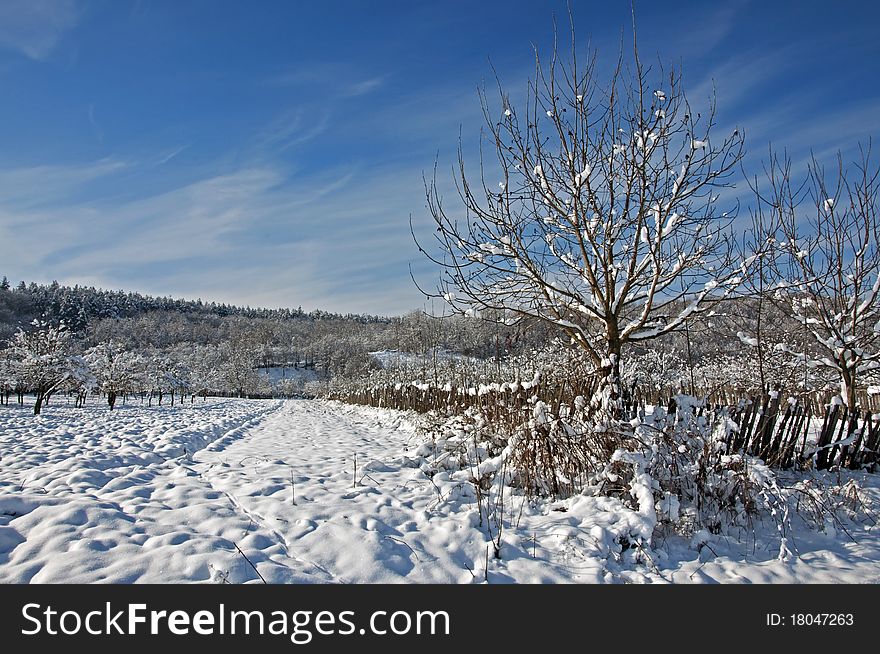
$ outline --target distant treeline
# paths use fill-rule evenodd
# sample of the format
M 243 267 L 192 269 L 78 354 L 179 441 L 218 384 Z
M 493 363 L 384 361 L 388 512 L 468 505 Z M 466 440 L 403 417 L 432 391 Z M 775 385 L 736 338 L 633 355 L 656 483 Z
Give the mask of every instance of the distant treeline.
M 545 341 L 549 332 L 546 326 L 534 324 L 505 325 L 463 316 L 432 317 L 419 310 L 392 317 L 362 314 L 342 314 L 319 310 L 251 308 L 213 302 L 149 296 L 134 292 L 104 290 L 92 287 L 20 282 L 14 286 L 4 276 L 0 282 L 0 349 L 19 330 L 29 331 L 34 319 L 54 325 L 62 325 L 87 347 L 111 340 L 133 350 L 148 348 L 164 349 L 189 344 L 203 346 L 233 343 L 254 353 L 254 365 L 267 367 L 299 362 L 317 363 L 317 369 L 327 373 L 340 372 L 370 351 L 391 350 L 419 354 L 442 350 L 484 359 L 502 357 L 514 351 L 525 351 Z
M 119 290 L 115 291 L 83 286 L 66 286 L 54 281 L 50 284 L 27 283 L 22 281 L 14 287 L 5 276 L 0 281 L 0 324 L 7 332 L 10 324 L 15 327 L 28 323 L 36 317 L 64 323 L 70 330 L 79 331 L 96 319 L 111 319 L 130 318 L 157 311 L 216 317 L 238 316 L 247 318 L 277 320 L 333 320 L 366 323 L 388 323 L 389 317 L 361 314 L 342 314 L 318 310 L 306 312 L 300 307 L 277 309 L 243 307 L 221 303 L 165 297 L 157 297 Z

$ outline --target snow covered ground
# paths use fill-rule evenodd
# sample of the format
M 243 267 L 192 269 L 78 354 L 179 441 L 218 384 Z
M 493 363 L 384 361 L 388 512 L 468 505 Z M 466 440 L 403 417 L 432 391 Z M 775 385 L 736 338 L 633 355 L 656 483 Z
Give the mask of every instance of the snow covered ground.
M 256 369 L 261 379 L 265 379 L 271 386 L 276 388 L 285 382 L 302 385 L 320 378 L 318 374 L 314 369 L 301 367 L 297 368 L 290 366 L 279 366 L 268 368 L 263 367 Z
M 227 583 L 390 582 L 486 583 L 507 582 L 880 582 L 880 529 L 872 519 L 820 532 L 793 518 L 791 538 L 797 557 L 780 563 L 775 524 L 757 524 L 739 536 L 713 536 L 700 548 L 677 536 L 659 540 L 649 553 L 621 549 L 614 539 L 636 515 L 615 499 L 580 496 L 563 501 L 530 504 L 517 495 L 507 495 L 500 560 L 491 555 L 485 518 L 481 526 L 471 486 L 443 472 L 428 477 L 418 435 L 403 413 L 319 401 L 223 400 L 168 407 L 127 406 L 111 412 L 99 404 L 80 409 L 51 405 L 35 418 L 28 407 L 0 407 L 0 582 L 204 582 Z M 880 501 L 878 475 L 856 474 L 867 509 L 876 518 Z

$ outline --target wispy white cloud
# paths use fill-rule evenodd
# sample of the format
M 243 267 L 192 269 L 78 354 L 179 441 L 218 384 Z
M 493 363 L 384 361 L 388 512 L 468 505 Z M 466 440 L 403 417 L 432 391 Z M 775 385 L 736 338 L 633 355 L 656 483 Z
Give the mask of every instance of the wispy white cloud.
M 676 37 L 668 46 L 680 56 L 692 58 L 705 54 L 713 50 L 723 43 L 741 20 L 744 11 L 751 0 L 728 0 L 723 3 L 708 3 L 697 8 L 689 7 L 683 9 L 687 14 L 687 24 L 678 26 Z
M 749 131 L 753 158 L 766 158 L 770 144 L 778 151 L 785 150 L 789 155 L 796 170 L 803 171 L 813 156 L 820 163 L 828 163 L 840 152 L 845 159 L 855 157 L 859 144 L 866 145 L 871 138 L 880 136 L 880 114 L 877 110 L 877 100 L 867 100 L 823 113 L 820 120 L 803 119 L 805 112 L 798 102 L 796 96 L 782 100 L 777 104 L 754 116 L 745 123 Z
M 65 34 L 78 24 L 81 12 L 76 0 L 4 0 L 0 5 L 0 47 L 15 50 L 34 60 L 43 60 L 49 57 Z
M 354 65 L 329 62 L 302 62 L 281 73 L 270 76 L 261 81 L 266 85 L 280 87 L 309 87 L 321 90 L 321 96 L 327 100 L 351 98 L 368 94 L 382 87 L 386 82 L 388 75 L 376 75 L 365 77 L 359 73 Z
M 344 97 L 356 97 L 365 95 L 381 87 L 384 83 L 384 77 L 375 77 L 370 79 L 365 80 L 352 84 L 343 90 L 340 94 Z
M 259 151 L 272 151 L 276 154 L 296 145 L 309 141 L 319 136 L 326 131 L 330 123 L 329 114 L 325 111 L 318 113 L 316 117 L 311 119 L 302 108 L 285 113 L 260 130 L 252 140 L 252 148 Z
M 168 163 L 180 154 L 190 148 L 192 144 L 187 144 L 172 149 L 162 153 L 153 159 L 152 165 L 157 166 L 162 166 Z
M 46 165 L 22 168 L 0 169 L 0 196 L 3 209 L 25 210 L 35 206 L 51 205 L 69 198 L 92 182 L 123 171 L 131 165 L 127 162 L 110 158 L 82 165 Z
M 753 107 L 760 104 L 755 102 L 757 93 L 764 87 L 781 78 L 795 67 L 798 57 L 803 55 L 803 46 L 795 43 L 770 49 L 752 50 L 738 53 L 716 65 L 696 83 L 687 77 L 687 71 L 684 71 L 687 96 L 694 109 L 706 107 L 708 99 L 714 95 L 719 108 L 726 112 L 737 111 L 742 114 L 744 110 L 751 112 Z
M 51 203 L 27 202 L 26 195 L 39 195 L 44 187 L 37 169 L 0 173 L 0 188 L 18 183 L 18 201 L 0 198 L 0 256 L 7 274 L 32 279 L 95 284 L 111 288 L 127 287 L 153 293 L 207 298 L 220 301 L 269 306 L 299 306 L 342 311 L 395 313 L 419 306 L 421 299 L 408 278 L 408 262 L 418 257 L 408 229 L 408 214 L 422 204 L 419 177 L 401 169 L 374 170 L 369 177 L 359 176 L 357 167 L 295 176 L 275 166 L 246 167 L 138 199 L 102 198 L 78 201 L 75 180 L 89 181 L 102 170 L 113 174 L 105 161 L 87 167 L 52 170 L 52 179 L 62 182 L 50 191 Z
M 805 166 L 812 150 L 820 159 L 837 151 L 850 152 L 859 142 L 880 134 L 880 116 L 877 97 L 839 104 L 828 102 L 827 98 L 837 93 L 829 82 L 825 82 L 817 92 L 805 94 L 803 87 L 797 86 L 784 93 L 778 89 L 786 84 L 786 77 L 797 69 L 797 63 L 815 52 L 818 43 L 814 41 L 794 43 L 772 49 L 739 53 L 716 67 L 696 85 L 688 89 L 688 97 L 694 111 L 705 111 L 708 98 L 715 90 L 719 122 L 713 132 L 717 135 L 728 135 L 736 128 L 744 131 L 746 138 L 746 167 L 753 172 L 760 172 L 760 161 L 767 158 L 769 145 L 778 150 L 786 149 L 795 159 L 794 164 Z
M 103 142 L 104 138 L 103 130 L 101 128 L 95 116 L 95 107 L 94 103 L 89 105 L 88 114 L 89 122 L 92 128 L 94 134 L 96 138 L 99 142 Z

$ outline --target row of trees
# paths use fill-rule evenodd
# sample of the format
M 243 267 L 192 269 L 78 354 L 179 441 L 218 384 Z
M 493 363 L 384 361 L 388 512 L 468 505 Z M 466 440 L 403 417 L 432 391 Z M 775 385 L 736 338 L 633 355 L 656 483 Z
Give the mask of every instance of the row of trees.
M 7 404 L 13 392 L 22 403 L 26 392 L 35 395 L 34 413 L 39 414 L 52 395 L 60 392 L 74 394 L 79 405 L 93 392 L 104 394 L 111 411 L 120 397 L 135 394 L 147 397 L 150 403 L 155 399 L 160 405 L 167 396 L 173 405 L 176 397 L 218 394 L 240 396 L 302 392 L 304 388 L 289 384 L 280 389 L 271 386 L 267 377 L 258 370 L 257 353 L 243 344 L 200 345 L 180 346 L 164 350 L 152 349 L 133 351 L 112 340 L 88 347 L 83 346 L 66 327 L 35 321 L 30 329 L 17 331 L 5 350 L 0 350 L 0 396 Z
M 217 344 L 186 341 L 162 348 L 149 344 L 149 332 L 139 338 L 117 339 L 113 334 L 139 335 L 136 329 L 148 329 L 142 321 L 120 323 L 126 326 L 97 339 L 98 328 L 83 336 L 38 321 L 13 337 L 6 352 L 0 350 L 0 387 L 5 394 L 35 392 L 39 404 L 58 389 L 84 396 L 90 389 L 101 390 L 112 404 L 117 396 L 135 392 L 154 396 L 207 393 L 257 396 L 302 394 L 306 380 L 334 381 L 335 388 L 393 383 L 427 382 L 463 386 L 528 378 L 540 370 L 546 375 L 551 368 L 570 370 L 567 359 L 578 358 L 580 350 L 556 341 L 549 346 L 541 330 L 498 332 L 485 351 L 493 356 L 470 357 L 437 347 L 461 324 L 472 323 L 476 333 L 487 324 L 475 319 L 440 319 L 418 314 L 407 318 L 411 340 L 406 348 L 371 354 L 375 345 L 357 333 L 326 333 L 309 345 L 277 343 L 269 329 L 231 333 Z M 686 322 L 683 327 L 645 345 L 629 344 L 623 349 L 620 370 L 622 391 L 645 398 L 676 392 L 732 398 L 750 396 L 783 386 L 789 394 L 825 392 L 840 380 L 836 369 L 821 359 L 821 349 L 812 343 L 813 333 L 765 296 L 730 299 Z M 879 383 L 880 369 L 867 364 L 858 371 L 858 390 Z M 591 369 L 589 359 L 575 368 L 585 375 Z M 63 379 L 59 387 L 52 379 Z

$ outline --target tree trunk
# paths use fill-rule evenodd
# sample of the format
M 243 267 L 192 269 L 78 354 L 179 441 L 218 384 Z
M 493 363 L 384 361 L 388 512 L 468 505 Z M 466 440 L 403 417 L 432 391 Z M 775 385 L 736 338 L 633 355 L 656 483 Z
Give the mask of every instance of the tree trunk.
M 36 396 L 34 408 L 34 415 L 40 415 L 45 398 L 44 391 L 38 390 Z
M 856 405 L 856 378 L 855 371 L 845 368 L 841 370 L 841 395 L 848 408 L 854 409 Z
M 609 404 L 610 414 L 613 418 L 617 419 L 621 418 L 623 409 L 623 388 L 620 373 L 620 361 L 621 347 L 619 343 L 609 346 L 610 375 L 609 384 Z
M 111 411 L 113 410 L 116 402 L 117 396 L 116 392 L 112 391 L 111 391 L 109 392 L 108 393 L 108 404 Z
M 598 383 L 592 402 L 592 413 L 599 420 L 618 421 L 622 416 L 622 392 L 620 374 L 620 354 L 622 347 L 618 339 L 612 341 L 609 336 L 608 352 L 597 371 Z

